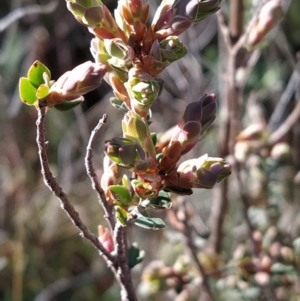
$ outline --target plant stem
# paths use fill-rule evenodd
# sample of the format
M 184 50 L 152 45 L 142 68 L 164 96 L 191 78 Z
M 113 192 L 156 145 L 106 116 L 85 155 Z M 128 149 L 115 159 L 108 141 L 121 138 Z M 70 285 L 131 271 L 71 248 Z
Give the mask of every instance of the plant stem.
M 108 221 L 112 230 L 114 229 L 115 225 L 115 221 L 113 213 L 113 208 L 106 200 L 105 194 L 103 190 L 100 185 L 99 180 L 95 171 L 92 160 L 93 156 L 93 149 L 94 145 L 95 137 L 97 133 L 106 122 L 108 117 L 105 113 L 92 132 L 88 143 L 87 148 L 85 159 L 85 165 L 87 173 L 91 180 L 93 189 L 96 190 L 98 197 L 100 203 L 105 213 L 105 217 Z
M 115 248 L 116 252 L 115 257 L 118 263 L 118 267 L 117 271 L 116 276 L 121 286 L 121 301 L 138 301 L 132 280 L 130 269 L 128 265 L 127 246 L 126 240 L 125 227 L 117 223 L 114 230 L 114 238 Z
M 37 136 L 36 140 L 38 147 L 38 152 L 41 165 L 41 172 L 43 176 L 44 181 L 47 187 L 57 196 L 60 201 L 61 208 L 65 211 L 68 216 L 79 230 L 81 235 L 92 243 L 97 250 L 99 250 L 101 255 L 105 260 L 110 267 L 115 260 L 112 256 L 103 246 L 99 241 L 97 236 L 92 233 L 86 226 L 81 219 L 78 213 L 70 202 L 67 196 L 56 180 L 53 176 L 50 169 L 48 160 L 47 149 L 47 145 L 45 137 L 45 125 L 46 107 L 46 103 L 41 99 L 38 108 L 38 118 L 36 123 L 37 127 Z

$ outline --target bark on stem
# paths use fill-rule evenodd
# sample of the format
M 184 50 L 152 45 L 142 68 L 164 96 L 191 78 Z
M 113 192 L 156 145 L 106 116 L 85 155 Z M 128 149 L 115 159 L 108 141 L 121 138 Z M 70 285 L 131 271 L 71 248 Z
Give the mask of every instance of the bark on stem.
M 36 123 L 37 127 L 37 136 L 36 140 L 38 147 L 38 152 L 41 165 L 41 172 L 43 176 L 44 181 L 47 187 L 57 196 L 60 201 L 61 208 L 65 211 L 68 216 L 79 230 L 81 235 L 92 243 L 94 247 L 98 249 L 101 255 L 105 260 L 110 267 L 115 260 L 112 256 L 103 246 L 99 241 L 97 236 L 92 233 L 86 226 L 81 219 L 78 213 L 70 202 L 66 194 L 57 182 L 51 172 L 49 165 L 47 153 L 47 145 L 45 137 L 45 125 L 46 107 L 46 103 L 41 100 L 38 107 L 38 118 Z
M 225 97 L 223 107 L 224 114 L 223 115 L 224 119 L 221 125 L 222 127 L 219 138 L 219 153 L 222 158 L 234 153 L 235 140 L 238 130 L 238 117 L 240 105 L 241 92 L 236 81 L 236 76 L 237 60 L 239 49 L 235 48 L 235 42 L 240 40 L 243 31 L 243 11 L 243 0 L 230 0 L 230 18 L 235 18 L 229 21 L 229 28 L 227 28 L 221 11 L 219 12 L 218 19 L 220 32 L 223 38 L 226 48 L 226 69 L 225 94 L 224 92 Z M 224 180 L 219 186 L 215 188 L 215 202 L 214 202 L 210 218 L 210 223 L 211 233 L 209 241 L 211 248 L 217 253 L 221 251 L 222 243 L 222 230 L 224 221 L 228 206 L 228 181 Z
M 104 210 L 105 214 L 105 218 L 106 218 L 111 228 L 111 230 L 113 230 L 115 226 L 115 221 L 113 213 L 113 209 L 112 206 L 110 206 L 106 200 L 105 194 L 103 190 L 100 185 L 99 180 L 95 171 L 92 160 L 93 156 L 93 150 L 95 138 L 95 136 L 100 129 L 107 120 L 108 117 L 105 113 L 102 118 L 99 121 L 97 125 L 92 132 L 88 143 L 87 148 L 85 159 L 85 163 L 86 171 L 91 181 L 93 189 L 97 192 L 99 202 Z

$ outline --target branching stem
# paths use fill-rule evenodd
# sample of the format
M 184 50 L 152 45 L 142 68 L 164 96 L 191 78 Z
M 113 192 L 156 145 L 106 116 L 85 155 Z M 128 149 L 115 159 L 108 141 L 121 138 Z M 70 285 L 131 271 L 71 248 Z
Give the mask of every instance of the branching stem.
M 39 157 L 41 165 L 41 172 L 43 176 L 44 181 L 47 187 L 57 196 L 60 201 L 61 207 L 67 214 L 74 224 L 79 230 L 81 235 L 91 242 L 99 251 L 101 255 L 106 261 L 109 266 L 114 262 L 114 258 L 112 256 L 103 246 L 99 241 L 96 235 L 93 234 L 86 226 L 81 219 L 78 213 L 70 202 L 66 194 L 60 186 L 53 175 L 50 169 L 48 160 L 47 149 L 47 145 L 45 137 L 45 125 L 46 107 L 46 103 L 41 100 L 38 107 L 38 118 L 36 123 L 37 127 L 37 136 L 36 141 L 37 141 Z

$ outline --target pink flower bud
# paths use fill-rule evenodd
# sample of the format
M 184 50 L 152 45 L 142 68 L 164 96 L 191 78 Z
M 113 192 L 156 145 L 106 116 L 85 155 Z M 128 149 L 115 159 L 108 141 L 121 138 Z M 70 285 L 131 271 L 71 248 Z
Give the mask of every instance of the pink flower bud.
M 66 101 L 74 100 L 91 91 L 97 88 L 100 84 L 102 79 L 106 72 L 106 66 L 100 63 L 95 63 L 88 61 L 76 67 L 72 70 L 65 73 L 51 86 L 50 91 L 46 99 L 48 105 L 56 105 Z
M 98 228 L 98 239 L 99 241 L 108 252 L 110 253 L 114 251 L 114 245 L 113 238 L 109 230 L 105 227 L 101 225 L 99 225 Z

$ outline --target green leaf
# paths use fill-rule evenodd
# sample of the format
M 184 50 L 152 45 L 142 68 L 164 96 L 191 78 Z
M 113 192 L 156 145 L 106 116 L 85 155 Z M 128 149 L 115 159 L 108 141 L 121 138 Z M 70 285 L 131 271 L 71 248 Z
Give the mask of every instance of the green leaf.
M 132 200 L 132 198 L 128 189 L 123 186 L 119 185 L 112 185 L 108 187 L 113 196 L 115 200 L 126 206 L 130 204 Z
M 46 97 L 48 95 L 49 91 L 49 87 L 45 84 L 41 84 L 38 88 L 36 92 L 36 96 L 38 99 L 42 99 Z
M 297 238 L 293 241 L 293 243 L 294 249 L 296 254 L 300 254 L 300 237 L 299 237 Z
M 141 263 L 144 258 L 145 254 L 145 252 L 139 249 L 138 245 L 137 243 L 133 243 L 128 250 L 128 265 L 130 269 L 131 269 L 138 264 Z
M 127 113 L 129 109 L 127 107 L 124 101 L 121 100 L 117 98 L 113 97 L 109 99 L 111 100 L 110 101 L 112 105 L 113 106 L 119 110 L 123 111 L 123 112 Z
M 68 101 L 66 101 L 62 103 L 55 105 L 54 108 L 60 111 L 68 111 L 72 109 L 81 104 L 84 100 L 85 99 L 81 96 L 80 98 L 74 100 Z
M 156 145 L 157 141 L 157 137 L 156 133 L 151 133 L 151 135 L 150 133 L 151 137 L 154 147 Z
M 118 221 L 119 221 L 121 225 L 125 226 L 127 221 L 127 211 L 120 207 L 121 206 L 116 206 L 116 217 Z
M 35 61 L 28 70 L 27 77 L 34 87 L 38 88 L 38 87 L 44 83 L 44 81 L 43 74 L 46 73 L 49 78 L 51 78 L 51 74 L 49 69 L 42 63 L 39 61 Z
M 272 265 L 270 271 L 275 274 L 294 274 L 296 272 L 294 267 L 290 265 L 286 265 L 278 262 Z
M 159 218 L 155 218 L 147 217 L 141 215 L 136 218 L 135 223 L 137 225 L 144 228 L 153 230 L 157 230 L 165 227 L 165 225 L 163 221 Z
M 36 93 L 36 89 L 31 83 L 28 78 L 22 77 L 19 81 L 19 90 L 20 98 L 22 102 L 28 105 L 33 105 L 37 100 Z
M 257 297 L 258 299 L 261 293 L 261 289 L 258 287 L 248 287 L 250 288 L 246 288 L 241 291 L 241 296 L 245 298 L 247 300 L 257 300 Z
M 125 174 L 124 174 L 122 178 L 122 185 L 129 190 L 131 189 L 131 185 L 129 177 Z
M 149 202 L 148 206 L 154 209 L 170 209 L 172 205 L 171 199 L 170 198 L 169 193 L 165 192 L 166 191 L 161 190 L 156 198 L 148 198 Z

